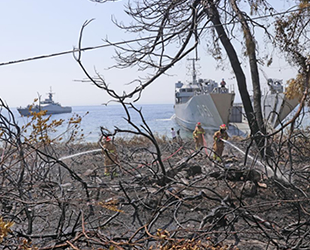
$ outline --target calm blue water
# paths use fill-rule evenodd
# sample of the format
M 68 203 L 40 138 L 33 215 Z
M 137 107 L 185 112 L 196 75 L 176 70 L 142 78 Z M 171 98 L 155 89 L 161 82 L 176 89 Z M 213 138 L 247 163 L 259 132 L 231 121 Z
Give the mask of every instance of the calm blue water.
M 100 127 L 104 127 L 113 132 L 116 125 L 119 129 L 127 129 L 134 130 L 134 128 L 129 125 L 125 119 L 126 114 L 122 106 L 118 105 L 110 105 L 106 106 L 102 105 L 103 106 L 76 106 L 72 107 L 72 113 L 68 114 L 64 114 L 52 115 L 51 120 L 57 120 L 61 119 L 65 120 L 64 124 L 60 127 L 58 127 L 57 131 L 50 136 L 54 137 L 62 133 L 67 130 L 68 122 L 71 117 L 78 115 L 82 117 L 79 130 L 83 130 L 84 137 L 86 142 L 97 142 L 100 137 Z M 151 128 L 152 132 L 160 136 L 165 135 L 171 138 L 171 128 L 173 127 L 176 131 L 180 129 L 180 134 L 182 138 L 192 138 L 192 132 L 183 129 L 175 122 L 173 104 L 149 104 L 147 105 L 138 105 L 136 106 L 142 109 L 142 113 L 147 124 Z M 16 109 L 12 107 L 12 111 L 15 117 L 16 121 L 20 127 L 30 121 L 30 118 L 25 117 L 21 117 Z M 131 118 L 134 123 L 141 128 L 142 121 L 138 113 L 130 109 Z M 301 123 L 304 128 L 310 125 L 309 110 L 306 110 Z M 119 134 L 119 136 L 130 137 L 130 134 Z M 61 137 L 68 138 L 69 134 L 68 133 Z M 288 118 L 292 117 L 294 110 Z
M 63 119 L 67 121 L 74 115 L 78 115 L 82 117 L 80 128 L 82 129 L 85 136 L 85 141 L 90 142 L 97 142 L 100 137 L 100 128 L 101 126 L 113 131 L 115 126 L 121 129 L 129 129 L 133 130 L 133 128 L 129 126 L 127 122 L 124 118 L 126 114 L 122 106 L 118 105 L 111 105 L 105 106 L 78 106 L 72 107 L 72 114 L 62 114 L 52 115 L 52 120 L 56 120 Z M 158 104 L 154 105 L 148 104 L 150 105 L 137 105 L 137 107 L 142 108 L 142 113 L 146 122 L 153 132 L 159 135 L 166 135 L 171 138 L 170 130 L 173 126 L 176 131 L 180 128 L 180 133 L 182 137 L 189 135 L 189 132 L 183 130 L 178 126 L 173 117 L 174 113 L 173 104 Z M 31 119 L 25 117 L 21 117 L 16 109 L 12 109 L 19 127 L 23 125 Z M 130 110 L 131 119 L 134 123 L 139 126 L 143 124 L 141 119 L 137 112 L 131 109 Z M 65 124 L 61 126 L 55 134 L 56 135 L 66 130 L 68 123 L 66 121 Z M 129 135 L 123 134 L 121 135 L 129 138 Z

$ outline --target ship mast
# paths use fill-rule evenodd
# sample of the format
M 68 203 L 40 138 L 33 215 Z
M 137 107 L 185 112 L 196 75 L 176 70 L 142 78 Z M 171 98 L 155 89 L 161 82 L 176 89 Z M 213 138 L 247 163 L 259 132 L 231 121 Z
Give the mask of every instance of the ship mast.
M 51 101 L 53 101 L 52 98 L 54 93 L 52 91 L 52 87 L 50 87 L 50 92 L 48 93 L 49 99 L 49 101 L 53 102 Z
M 192 61 L 192 65 L 193 69 L 192 72 L 192 78 L 193 78 L 192 83 L 189 84 L 192 85 L 190 84 L 194 85 L 198 85 L 197 82 L 197 77 L 195 65 L 195 61 L 197 61 L 200 59 L 191 58 L 187 59 Z

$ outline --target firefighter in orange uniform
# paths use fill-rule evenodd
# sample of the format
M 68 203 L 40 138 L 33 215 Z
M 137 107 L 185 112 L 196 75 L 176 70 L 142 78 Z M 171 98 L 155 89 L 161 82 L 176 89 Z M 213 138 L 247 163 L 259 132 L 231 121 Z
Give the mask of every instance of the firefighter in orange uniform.
M 198 122 L 196 126 L 194 131 L 193 132 L 193 136 L 195 143 L 195 149 L 197 150 L 204 145 L 203 140 L 203 135 L 205 134 L 205 130 L 202 127 L 200 122 Z
M 111 168 L 116 166 L 117 164 L 118 166 L 118 157 L 115 145 L 112 143 L 110 138 L 108 137 L 106 137 L 103 142 L 102 149 L 103 149 L 104 159 L 104 167 L 105 167 L 104 171 L 104 175 L 110 175 L 111 173 Z
M 214 156 L 213 154 L 213 159 L 220 162 L 221 160 L 222 155 L 224 148 L 224 143 L 222 139 L 226 140 L 228 139 L 228 135 L 226 131 L 227 129 L 226 125 L 224 124 L 223 123 L 220 127 L 219 131 L 215 132 L 213 136 L 214 141 L 213 146 Z

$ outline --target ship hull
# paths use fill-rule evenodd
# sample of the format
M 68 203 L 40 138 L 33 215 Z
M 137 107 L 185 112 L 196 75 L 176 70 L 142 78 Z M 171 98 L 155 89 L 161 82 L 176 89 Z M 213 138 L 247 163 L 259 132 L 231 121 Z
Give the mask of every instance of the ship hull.
M 42 110 L 47 110 L 46 115 L 57 114 L 67 113 L 71 113 L 72 112 L 72 108 L 70 107 L 48 107 L 39 109 L 35 107 L 30 110 L 29 108 L 17 108 L 18 112 L 23 116 L 27 116 L 32 115 L 33 112 L 37 113 Z
M 263 105 L 263 115 L 268 125 L 272 128 L 276 128 L 289 114 L 298 104 L 299 103 L 298 98 L 290 99 L 285 98 L 285 93 L 275 93 L 273 94 L 267 95 L 263 97 L 262 101 Z
M 196 95 L 191 98 L 188 102 L 184 103 L 176 103 L 174 107 L 175 111 L 175 118 L 177 123 L 184 128 L 188 130 L 194 130 L 197 122 L 201 122 L 202 126 L 204 129 L 213 131 L 217 130 L 221 124 L 228 124 L 229 120 L 230 111 L 233 105 L 234 99 L 234 93 L 208 93 L 206 94 Z
M 295 109 L 299 102 L 298 98 L 291 99 L 287 99 L 284 92 L 280 93 L 275 93 L 262 96 L 262 100 L 261 102 L 262 106 L 262 110 L 264 121 L 268 129 L 273 130 L 277 128 L 280 123 L 284 122 L 291 112 Z M 229 120 L 231 121 L 230 126 L 230 133 L 232 134 L 246 136 L 250 134 L 250 129 L 247 121 L 245 117 L 244 109 L 242 104 L 235 104 L 233 111 L 233 117 Z

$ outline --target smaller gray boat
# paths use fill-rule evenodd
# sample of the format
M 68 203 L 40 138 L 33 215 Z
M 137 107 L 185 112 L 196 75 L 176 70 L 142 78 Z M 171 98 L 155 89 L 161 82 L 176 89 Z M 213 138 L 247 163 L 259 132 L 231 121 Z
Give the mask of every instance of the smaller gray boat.
M 72 108 L 67 106 L 64 107 L 62 106 L 58 103 L 54 102 L 52 98 L 54 93 L 53 94 L 51 89 L 50 92 L 48 94 L 48 98 L 47 98 L 43 101 L 39 101 L 39 104 L 37 105 L 28 105 L 27 107 L 23 108 L 22 107 L 18 108 L 17 109 L 19 113 L 23 116 L 27 116 L 32 115 L 35 111 L 35 113 L 39 112 L 43 110 L 47 110 L 46 115 L 55 114 L 67 113 L 71 113 L 72 112 Z

